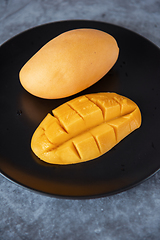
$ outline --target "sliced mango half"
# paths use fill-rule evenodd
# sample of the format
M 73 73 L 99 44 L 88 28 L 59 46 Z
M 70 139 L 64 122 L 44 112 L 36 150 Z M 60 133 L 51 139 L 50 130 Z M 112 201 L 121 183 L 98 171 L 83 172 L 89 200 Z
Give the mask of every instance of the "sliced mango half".
M 62 164 L 60 165 L 73 164 L 88 161 L 96 158 L 107 152 L 128 135 L 136 129 L 140 127 L 141 123 L 141 113 L 139 107 L 131 100 L 115 93 L 111 93 L 101 92 L 103 93 L 90 94 L 79 97 L 65 103 L 53 110 L 51 115 L 49 112 L 47 115 L 37 128 L 34 133 L 31 140 L 31 149 L 41 160 L 53 164 Z

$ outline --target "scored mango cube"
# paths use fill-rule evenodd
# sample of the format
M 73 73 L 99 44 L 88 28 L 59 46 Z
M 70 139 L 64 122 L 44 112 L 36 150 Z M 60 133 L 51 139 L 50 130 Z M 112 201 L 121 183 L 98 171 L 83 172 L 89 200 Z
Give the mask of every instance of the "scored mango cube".
M 56 153 L 63 164 L 69 163 L 73 163 L 80 162 L 81 160 L 81 159 L 72 141 L 68 141 L 62 145 L 58 148 L 57 147 Z
M 49 112 L 47 115 L 40 124 L 39 127 L 41 127 L 45 130 L 53 123 L 54 119 L 54 118 Z
M 86 127 L 86 128 L 90 128 L 99 124 L 103 122 L 103 117 L 102 110 L 95 104 L 86 97 L 84 96 L 79 98 L 71 100 L 69 103 L 69 104 L 83 119 L 85 123 Z
M 121 114 L 122 116 L 127 114 L 130 113 L 135 110 L 136 106 L 134 102 L 131 100 L 123 97 L 119 97 L 115 96 L 114 98 L 118 103 L 119 101 L 119 103 L 121 107 Z
M 100 154 L 100 152 L 97 144 L 93 136 L 88 132 L 87 132 L 83 134 L 80 134 L 82 135 L 76 137 L 73 139 L 73 143 L 75 146 L 79 154 L 81 159 L 83 160 L 84 159 L 89 159 L 87 160 L 92 159 L 98 157 Z
M 46 129 L 45 134 L 49 141 L 56 147 L 63 143 L 64 141 L 68 140 L 68 135 L 69 135 L 60 124 L 58 120 L 55 118 L 54 117 L 54 121 L 50 124 L 48 128 Z M 53 133 L 54 131 L 54 135 Z
M 129 121 L 131 121 L 127 118 L 120 117 L 122 118 L 118 118 L 113 120 L 108 123 L 108 124 L 114 128 L 115 132 L 116 139 L 117 143 L 123 139 L 125 137 L 131 132 L 130 125 Z
M 130 128 L 131 132 L 135 130 L 133 129 L 139 128 L 141 123 L 141 116 L 139 108 L 137 107 L 134 111 L 129 114 L 123 116 L 123 118 L 127 118 L 129 120 Z
M 109 94 L 97 94 L 97 96 L 94 94 L 87 95 L 89 99 L 91 99 L 98 107 L 102 109 L 103 114 L 105 122 L 106 121 L 108 121 L 115 118 L 115 117 L 119 117 L 121 114 L 121 107 L 119 103 L 114 99 L 115 94 L 107 93 Z
M 74 131 L 76 135 L 77 134 L 85 129 L 85 125 L 84 120 L 80 117 L 78 113 L 71 108 L 68 104 L 64 104 L 60 106 L 52 111 L 54 115 L 59 121 L 60 123 L 66 131 L 67 133 L 71 133 L 71 135 Z M 76 127 L 79 126 L 78 128 Z
M 32 139 L 32 143 L 31 147 L 33 147 L 35 152 L 37 152 L 41 155 L 42 153 L 47 152 L 53 149 L 53 144 L 49 141 L 44 132 L 44 129 L 43 128 L 39 126 L 34 133 L 34 137 Z
M 114 128 L 110 126 L 106 123 L 104 123 L 90 130 L 90 132 L 94 137 L 95 138 L 100 150 L 101 154 L 102 154 L 108 151 L 115 145 L 116 145 L 117 141 L 116 143 L 116 138 Z

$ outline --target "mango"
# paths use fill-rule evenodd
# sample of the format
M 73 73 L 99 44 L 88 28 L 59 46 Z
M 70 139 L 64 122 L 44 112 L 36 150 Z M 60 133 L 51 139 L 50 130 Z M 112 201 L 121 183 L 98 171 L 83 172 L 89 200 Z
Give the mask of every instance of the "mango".
M 113 66 L 117 60 L 119 53 L 119 49 L 116 41 L 114 37 L 107 33 L 99 30 L 85 28 L 87 29 L 77 29 L 68 31 L 61 34 L 51 40 L 47 43 L 34 55 L 29 59 L 21 69 L 19 75 L 20 81 L 23 87 L 30 93 L 38 97 L 48 99 L 54 99 L 67 97 L 75 94 L 89 87 L 101 79 Z
M 103 92 L 101 93 L 89 94 L 75 98 L 61 105 L 55 109 L 44 118 L 33 134 L 31 141 L 31 149 L 41 160 L 53 164 L 58 164 L 62 165 L 69 164 L 74 164 L 91 160 L 97 158 L 111 149 L 124 138 L 136 129 L 140 127 L 141 123 L 141 113 L 139 107 L 131 100 L 115 93 L 109 93 Z

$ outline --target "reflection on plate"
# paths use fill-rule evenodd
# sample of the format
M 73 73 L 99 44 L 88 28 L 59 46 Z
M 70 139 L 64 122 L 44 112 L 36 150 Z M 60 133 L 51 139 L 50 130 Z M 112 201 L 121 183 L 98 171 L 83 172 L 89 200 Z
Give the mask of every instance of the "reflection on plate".
M 0 103 L 1 115 L 0 124 L 1 128 L 0 151 L 0 170 L 1 174 L 14 182 L 33 190 L 54 196 L 70 198 L 86 198 L 106 196 L 131 188 L 146 179 L 159 170 L 160 164 L 159 157 L 160 153 L 160 149 L 158 145 L 160 141 L 160 113 L 159 109 L 160 95 L 159 91 L 160 87 L 160 49 L 144 38 L 135 33 L 121 27 L 105 23 L 92 21 L 64 21 L 44 25 L 31 29 L 20 34 L 8 41 L 0 47 L 1 80 L 0 97 Z M 84 94 L 100 92 L 101 91 L 111 91 L 127 97 L 135 101 L 140 108 L 142 113 L 143 120 L 141 128 L 135 131 L 107 153 L 100 157 L 91 161 L 75 165 L 63 166 L 50 165 L 39 160 L 32 152 L 30 148 L 30 142 L 33 132 L 48 112 L 63 103 L 71 99 Z M 18 75 L 21 68 L 24 64 L 37 50 L 54 37 L 65 31 L 76 28 L 94 28 L 107 32 L 115 37 L 118 43 L 120 50 L 120 54 L 117 62 L 107 75 L 94 85 L 78 94 L 67 98 L 55 100 L 47 100 L 34 97 L 24 90 L 19 81 Z

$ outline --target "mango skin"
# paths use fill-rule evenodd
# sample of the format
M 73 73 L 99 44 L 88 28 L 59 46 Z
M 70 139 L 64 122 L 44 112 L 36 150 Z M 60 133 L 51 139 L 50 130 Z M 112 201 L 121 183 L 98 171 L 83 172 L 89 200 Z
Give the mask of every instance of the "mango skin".
M 52 111 L 53 115 L 49 113 L 47 115 L 36 129 L 31 140 L 31 149 L 40 159 L 48 163 L 61 165 L 72 164 L 88 161 L 96 158 L 102 155 L 108 151 L 134 130 L 140 127 L 141 123 L 141 112 L 137 105 L 131 100 L 115 93 L 98 93 L 94 94 L 88 94 L 71 100 L 61 105 Z
M 21 69 L 19 75 L 20 81 L 23 87 L 30 93 L 40 98 L 53 99 L 68 97 L 77 93 L 91 86 L 103 77 L 113 66 L 117 60 L 119 53 L 119 49 L 116 40 L 112 36 L 105 32 L 94 29 L 76 29 L 65 32 L 54 38 L 42 47 Z

